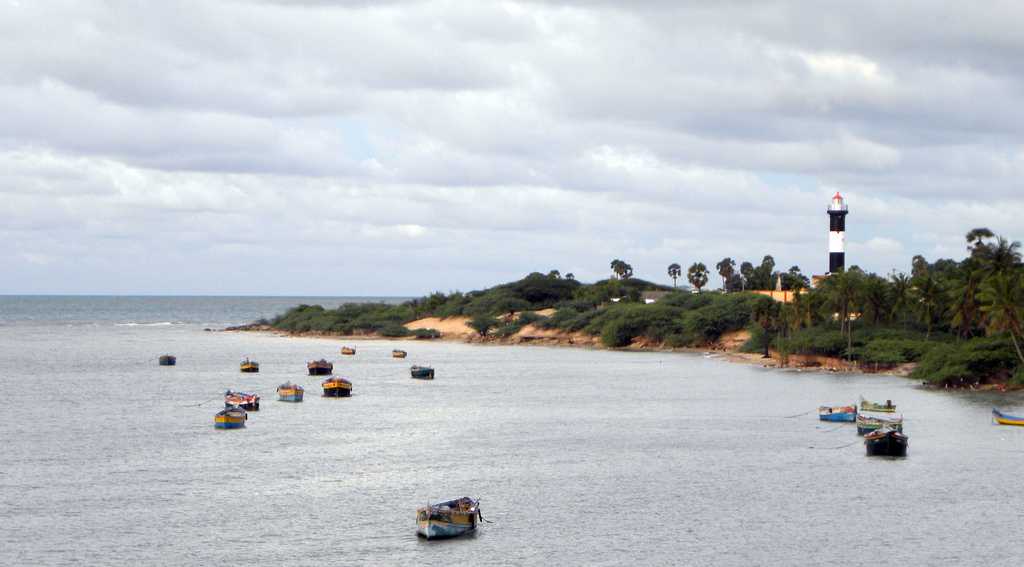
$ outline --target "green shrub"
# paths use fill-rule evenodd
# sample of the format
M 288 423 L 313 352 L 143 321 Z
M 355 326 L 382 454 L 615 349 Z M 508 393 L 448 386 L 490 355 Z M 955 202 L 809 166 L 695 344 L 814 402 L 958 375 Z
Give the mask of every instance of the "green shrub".
M 397 323 L 388 323 L 380 329 L 379 333 L 383 336 L 388 337 L 404 337 L 412 334 L 405 326 Z
M 925 354 L 913 372 L 912 377 L 937 385 L 962 385 L 988 381 L 1014 375 L 1018 361 L 1010 340 L 1006 336 L 996 337 L 977 338 L 955 343 L 944 343 L 933 348 Z
M 440 331 L 436 329 L 432 328 L 420 328 L 412 331 L 413 336 L 417 339 L 436 339 L 442 336 Z

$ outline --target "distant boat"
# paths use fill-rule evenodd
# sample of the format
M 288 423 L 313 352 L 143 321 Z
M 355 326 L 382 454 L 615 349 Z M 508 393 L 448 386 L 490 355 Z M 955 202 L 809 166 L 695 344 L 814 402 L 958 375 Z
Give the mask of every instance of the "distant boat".
M 395 358 L 403 358 L 403 359 L 407 357 L 407 352 L 403 350 L 395 349 L 392 352 L 392 356 Z
M 886 427 L 902 432 L 903 420 L 903 416 L 874 416 L 862 413 L 858 413 L 856 417 L 857 431 L 858 435 L 864 435 L 881 428 Z
M 412 366 L 410 370 L 411 372 L 411 377 L 417 379 L 434 380 L 434 369 L 429 367 L 416 366 Z
M 864 438 L 867 456 L 881 456 L 902 457 L 906 456 L 908 445 L 908 438 L 903 433 L 890 428 L 884 427 L 873 432 L 867 434 Z
M 343 346 L 341 349 L 341 354 L 344 355 L 355 355 L 356 351 L 354 347 Z
M 291 402 L 303 402 L 304 389 L 300 385 L 287 382 L 287 383 L 280 385 L 277 390 L 280 401 Z
M 166 354 L 160 356 L 158 360 L 160 366 L 172 366 L 176 365 L 176 357 L 173 355 Z
M 860 406 L 861 411 L 867 411 L 889 413 L 895 413 L 896 407 L 891 400 L 887 400 L 884 404 L 869 401 L 861 397 Z
M 309 375 L 330 375 L 333 371 L 333 364 L 323 359 L 307 363 L 307 367 Z
M 257 393 L 236 392 L 229 389 L 225 393 L 225 408 L 229 408 L 232 406 L 237 406 L 248 411 L 259 411 L 260 401 L 260 397 Z
M 477 528 L 478 520 L 483 520 L 479 508 L 479 501 L 468 497 L 458 499 L 422 507 L 417 510 L 417 534 L 427 539 L 438 539 L 455 537 L 472 532 Z
M 220 429 L 233 429 L 246 427 L 247 414 L 245 410 L 236 406 L 232 406 L 224 409 L 217 413 L 214 418 L 215 428 Z
M 340 377 L 330 377 L 322 383 L 324 397 L 350 397 L 352 390 L 352 383 L 347 379 Z
M 823 406 L 819 407 L 819 418 L 821 421 L 840 422 L 854 422 L 857 414 L 857 409 L 855 405 L 853 406 L 845 406 L 835 407 Z
M 259 373 L 259 363 L 255 361 L 251 361 L 247 358 L 240 363 L 240 371 L 244 373 Z
M 1003 425 L 1024 426 L 1024 417 L 1020 417 L 1002 413 L 994 407 L 992 411 L 993 418 L 997 423 Z

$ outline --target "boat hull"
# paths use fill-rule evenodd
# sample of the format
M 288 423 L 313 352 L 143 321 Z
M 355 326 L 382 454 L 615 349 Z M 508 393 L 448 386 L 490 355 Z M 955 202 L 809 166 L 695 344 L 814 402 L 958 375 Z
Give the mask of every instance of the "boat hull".
M 411 369 L 411 378 L 415 379 L 428 380 L 434 380 L 434 370 L 431 368 L 416 367 Z
M 392 354 L 393 358 L 406 358 L 407 354 L 405 351 L 393 351 Z
M 333 372 L 333 368 L 321 367 L 310 367 L 308 370 L 309 375 L 313 376 L 324 375 L 329 375 Z
M 237 406 L 247 411 L 259 411 L 260 408 L 259 401 L 252 402 L 246 403 L 232 403 L 225 401 L 225 407 Z
M 303 402 L 304 393 L 292 393 L 288 394 L 281 393 L 279 396 L 279 401 L 286 402 Z
M 819 418 L 821 421 L 834 422 L 854 422 L 856 419 L 856 412 L 845 412 L 841 413 L 819 414 Z
M 906 457 L 908 446 L 908 439 L 904 436 L 891 435 L 884 435 L 874 439 L 870 438 L 865 439 L 866 454 L 870 456 Z
M 436 539 L 447 539 L 464 535 L 473 532 L 476 528 L 476 524 L 475 520 L 471 523 L 465 524 L 448 522 L 440 520 L 425 520 L 418 522 L 417 533 L 419 536 L 429 540 Z
M 1024 426 L 1024 417 L 1015 416 L 1001 413 L 997 410 L 993 409 L 993 418 L 998 424 L 1014 426 Z
M 351 356 L 356 354 L 356 353 L 355 349 L 350 348 L 346 347 L 343 347 L 340 352 L 342 355 Z
M 243 373 L 258 373 L 259 371 L 259 367 L 257 366 L 242 366 L 239 370 Z
M 246 412 L 236 408 L 222 410 L 215 415 L 214 420 L 215 429 L 236 429 L 244 427 L 247 420 Z
M 176 357 L 172 356 L 161 356 L 158 360 L 159 366 L 176 366 Z
M 323 393 L 324 397 L 351 397 L 351 388 L 347 388 L 333 387 L 329 388 L 324 386 Z
M 223 420 L 219 418 L 215 418 L 215 429 L 237 429 L 245 427 L 245 420 Z

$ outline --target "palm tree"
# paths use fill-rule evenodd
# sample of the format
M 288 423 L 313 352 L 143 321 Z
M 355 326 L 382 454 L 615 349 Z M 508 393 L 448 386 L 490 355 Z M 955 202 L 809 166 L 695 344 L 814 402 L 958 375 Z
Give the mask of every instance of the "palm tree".
M 1009 332 L 1012 341 L 1019 359 L 1024 365 L 1024 358 L 1019 341 L 1024 331 L 1022 324 L 1024 320 L 1024 290 L 1019 273 L 1011 274 L 1004 274 L 1000 273 L 986 279 L 979 295 L 985 325 L 987 333 Z
M 914 279 L 914 287 L 920 319 L 926 326 L 926 340 L 930 339 L 930 335 L 935 319 L 936 314 L 941 312 L 940 304 L 942 296 L 942 291 L 935 278 L 930 273 L 926 272 Z
M 735 273 L 735 261 L 728 257 L 726 257 L 717 264 L 716 263 L 716 268 L 723 281 L 723 291 L 727 291 L 727 285 L 731 278 Z
M 1009 272 L 1021 264 L 1021 243 L 1016 241 L 1011 242 L 1000 236 L 994 244 L 990 245 L 989 252 L 986 263 L 989 274 L 1001 274 Z
M 633 276 L 633 269 L 631 265 L 627 263 L 623 263 L 622 272 L 620 276 L 623 280 L 628 279 Z
M 912 285 L 910 277 L 902 273 L 892 275 L 890 279 L 891 283 L 890 288 L 891 297 L 890 320 L 898 318 L 901 322 L 905 324 L 906 318 L 905 314 L 910 310 Z
M 625 271 L 627 264 L 619 259 L 615 259 L 610 262 L 610 267 L 616 277 L 621 278 Z
M 668 274 L 673 280 L 673 286 L 676 287 L 676 282 L 677 278 L 681 276 L 681 266 L 677 263 L 673 263 L 668 266 Z
M 971 336 L 977 327 L 981 315 L 978 303 L 978 295 L 983 273 L 976 258 L 972 256 L 967 258 L 960 269 L 950 278 L 947 296 L 950 302 L 949 310 L 951 327 L 957 330 L 957 338 L 965 338 Z
M 696 262 L 688 268 L 688 280 L 697 290 L 699 294 L 702 288 L 707 284 L 708 278 L 708 271 L 704 263 Z
M 564 278 L 567 280 L 574 281 L 575 281 L 575 277 L 573 273 L 570 272 L 570 273 L 565 274 Z
M 761 298 L 754 306 L 750 317 L 761 327 L 764 333 L 764 341 L 763 358 L 770 358 L 769 347 L 774 334 L 777 334 L 780 323 L 780 304 L 774 300 L 767 298 Z
M 753 275 L 755 267 L 749 261 L 743 261 L 740 266 L 739 271 L 743 279 L 743 283 L 742 288 L 744 290 L 751 288 L 751 279 Z

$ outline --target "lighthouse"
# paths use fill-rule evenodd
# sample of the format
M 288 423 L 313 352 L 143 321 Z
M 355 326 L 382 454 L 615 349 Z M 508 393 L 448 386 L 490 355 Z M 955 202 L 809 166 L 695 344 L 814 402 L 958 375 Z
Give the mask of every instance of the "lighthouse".
M 827 212 L 830 220 L 829 237 L 829 274 L 844 270 L 845 266 L 845 218 L 848 213 L 847 205 L 838 191 L 833 197 Z

